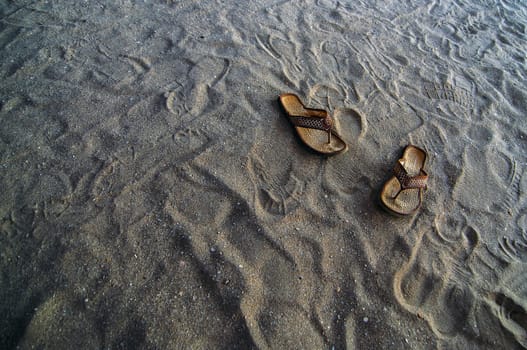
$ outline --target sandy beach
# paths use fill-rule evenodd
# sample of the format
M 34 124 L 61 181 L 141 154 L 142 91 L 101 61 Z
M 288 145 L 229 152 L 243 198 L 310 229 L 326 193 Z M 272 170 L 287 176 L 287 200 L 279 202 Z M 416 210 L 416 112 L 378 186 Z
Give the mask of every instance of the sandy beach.
M 527 346 L 527 8 L 521 1 L 501 0 L 368 1 L 306 0 L 229 1 L 121 0 L 117 1 L 0 1 L 0 349 L 520 349 Z M 380 192 L 409 143 L 425 150 L 428 184 L 417 213 L 397 218 L 379 205 Z M 278 98 L 281 93 L 295 93 L 307 107 L 326 110 L 349 150 L 327 157 L 310 150 L 297 135 Z

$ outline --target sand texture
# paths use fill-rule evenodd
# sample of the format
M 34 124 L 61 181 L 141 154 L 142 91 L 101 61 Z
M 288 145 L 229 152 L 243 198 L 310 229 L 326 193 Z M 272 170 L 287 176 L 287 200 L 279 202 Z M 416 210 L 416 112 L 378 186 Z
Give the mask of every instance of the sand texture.
M 527 7 L 523 1 L 501 0 L 368 1 L 304 0 L 237 1 L 233 0 L 151 0 L 85 1 L 3 0 L 0 5 L 0 349 L 527 349 Z M 389 214 L 378 205 L 379 192 L 408 143 L 428 151 L 425 169 L 431 175 L 421 208 L 415 215 L 401 218 Z M 332 157 L 322 157 L 301 144 L 277 99 L 285 92 L 297 93 L 306 106 L 329 110 L 349 151 Z

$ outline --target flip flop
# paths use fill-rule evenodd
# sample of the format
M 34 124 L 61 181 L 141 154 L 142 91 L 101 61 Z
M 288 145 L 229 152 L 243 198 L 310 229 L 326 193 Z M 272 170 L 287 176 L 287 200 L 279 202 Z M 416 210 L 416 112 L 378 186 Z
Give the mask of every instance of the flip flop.
M 428 174 L 423 170 L 427 155 L 424 150 L 412 145 L 408 145 L 404 150 L 402 158 L 398 160 L 394 168 L 394 176 L 385 183 L 380 195 L 380 199 L 382 204 L 388 211 L 397 215 L 408 215 L 416 212 L 422 204 L 422 194 L 427 188 Z
M 333 120 L 326 110 L 306 108 L 297 95 L 289 93 L 279 95 L 279 100 L 283 108 L 287 114 L 301 140 L 309 147 L 315 151 L 327 155 L 333 155 L 347 151 L 347 144 L 334 129 Z

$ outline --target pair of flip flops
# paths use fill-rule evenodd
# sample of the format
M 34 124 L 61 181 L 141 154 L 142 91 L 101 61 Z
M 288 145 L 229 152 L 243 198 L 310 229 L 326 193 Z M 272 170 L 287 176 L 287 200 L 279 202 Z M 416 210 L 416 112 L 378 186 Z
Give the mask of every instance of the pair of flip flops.
M 428 174 L 423 170 L 427 155 L 425 151 L 413 145 L 408 145 L 404 150 L 402 158 L 398 160 L 394 168 L 394 175 L 384 185 L 380 195 L 380 201 L 384 208 L 394 214 L 403 216 L 415 213 L 421 207 L 423 191 L 427 189 Z M 326 110 L 307 108 L 296 94 L 287 93 L 280 95 L 279 100 L 302 142 L 316 152 L 326 155 L 332 155 L 345 152 L 348 148 L 347 144 L 335 129 L 333 120 Z

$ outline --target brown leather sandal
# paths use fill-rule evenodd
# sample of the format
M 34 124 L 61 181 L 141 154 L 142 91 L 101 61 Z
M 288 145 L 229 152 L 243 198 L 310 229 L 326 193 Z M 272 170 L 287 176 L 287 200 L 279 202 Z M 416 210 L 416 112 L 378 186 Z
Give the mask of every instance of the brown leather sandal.
M 408 145 L 404 150 L 402 158 L 398 160 L 394 168 L 394 176 L 387 181 L 384 185 L 380 195 L 381 202 L 385 209 L 392 213 L 399 215 L 408 215 L 414 213 L 420 208 L 422 201 L 422 194 L 427 188 L 428 174 L 423 170 L 427 155 L 425 151 L 413 145 Z
M 347 144 L 334 129 L 333 120 L 326 110 L 306 108 L 297 95 L 289 93 L 279 95 L 279 100 L 283 108 L 287 114 L 301 140 L 310 148 L 320 153 L 327 155 L 331 155 L 347 151 Z

